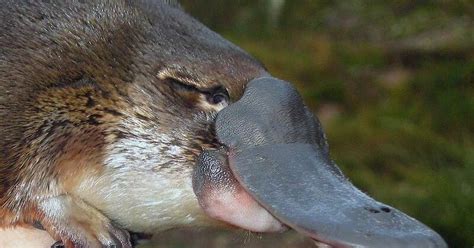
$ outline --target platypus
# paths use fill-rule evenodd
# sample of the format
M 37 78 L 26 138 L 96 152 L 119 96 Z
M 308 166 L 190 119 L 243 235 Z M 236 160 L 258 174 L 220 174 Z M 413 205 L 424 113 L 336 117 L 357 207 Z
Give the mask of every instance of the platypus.
M 186 14 L 177 2 L 160 0 L 87 0 L 55 1 L 1 0 L 0 16 L 0 226 L 4 228 L 29 225 L 41 226 L 64 247 L 131 247 L 129 232 L 154 233 L 170 228 L 188 226 L 230 225 L 256 232 L 277 232 L 292 228 L 320 242 L 337 247 L 447 247 L 442 238 L 426 226 L 393 208 L 377 202 L 352 186 L 329 157 L 329 149 L 321 126 L 291 84 L 272 77 L 262 63 Z

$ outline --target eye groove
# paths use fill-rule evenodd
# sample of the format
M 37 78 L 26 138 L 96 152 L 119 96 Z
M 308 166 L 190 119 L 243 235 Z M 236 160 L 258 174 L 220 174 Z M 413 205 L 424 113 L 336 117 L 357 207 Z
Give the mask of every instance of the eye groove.
M 195 92 L 204 95 L 206 100 L 209 104 L 216 105 L 226 102 L 226 103 L 230 101 L 230 97 L 228 91 L 222 86 L 218 86 L 211 88 L 207 89 L 197 88 L 198 87 L 183 82 L 177 79 L 173 78 L 166 78 L 166 82 L 167 82 L 174 88 L 178 90 Z
M 176 89 L 180 90 L 189 91 L 201 92 L 201 90 L 192 85 L 187 84 L 177 79 L 171 78 L 167 78 L 166 81 L 167 82 Z

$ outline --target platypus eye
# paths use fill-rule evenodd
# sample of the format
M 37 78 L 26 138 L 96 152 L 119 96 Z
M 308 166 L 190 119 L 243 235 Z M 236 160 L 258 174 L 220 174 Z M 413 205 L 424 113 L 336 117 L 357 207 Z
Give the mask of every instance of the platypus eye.
M 212 104 L 216 105 L 224 102 L 227 103 L 229 102 L 229 95 L 226 89 L 219 87 L 221 88 L 219 88 L 212 92 L 208 95 L 207 100 L 210 104 Z

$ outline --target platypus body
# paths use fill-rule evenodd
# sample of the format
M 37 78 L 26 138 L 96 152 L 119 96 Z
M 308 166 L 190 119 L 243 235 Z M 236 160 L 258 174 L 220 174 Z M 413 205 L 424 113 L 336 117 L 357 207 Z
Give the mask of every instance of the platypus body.
M 366 246 L 388 245 L 394 247 L 412 244 L 416 247 L 445 247 L 444 241 L 430 229 L 400 212 L 376 202 L 353 187 L 330 159 L 326 141 L 319 123 L 304 105 L 295 89 L 288 83 L 272 78 L 260 62 L 184 13 L 178 4 L 169 1 L 151 0 L 25 1 L 1 0 L 0 17 L 0 227 L 39 224 L 55 239 L 67 247 L 131 247 L 128 232 L 154 233 L 174 227 L 219 225 L 225 223 L 257 232 L 282 231 L 289 226 L 321 242 L 340 247 L 355 245 Z M 377 215 L 373 221 L 365 223 L 366 215 Z

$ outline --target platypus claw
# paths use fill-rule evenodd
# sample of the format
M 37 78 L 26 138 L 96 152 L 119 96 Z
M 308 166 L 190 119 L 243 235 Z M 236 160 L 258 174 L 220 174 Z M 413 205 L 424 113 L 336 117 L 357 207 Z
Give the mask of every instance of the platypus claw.
M 62 241 L 58 241 L 54 243 L 51 247 L 52 248 L 64 248 L 64 245 Z

